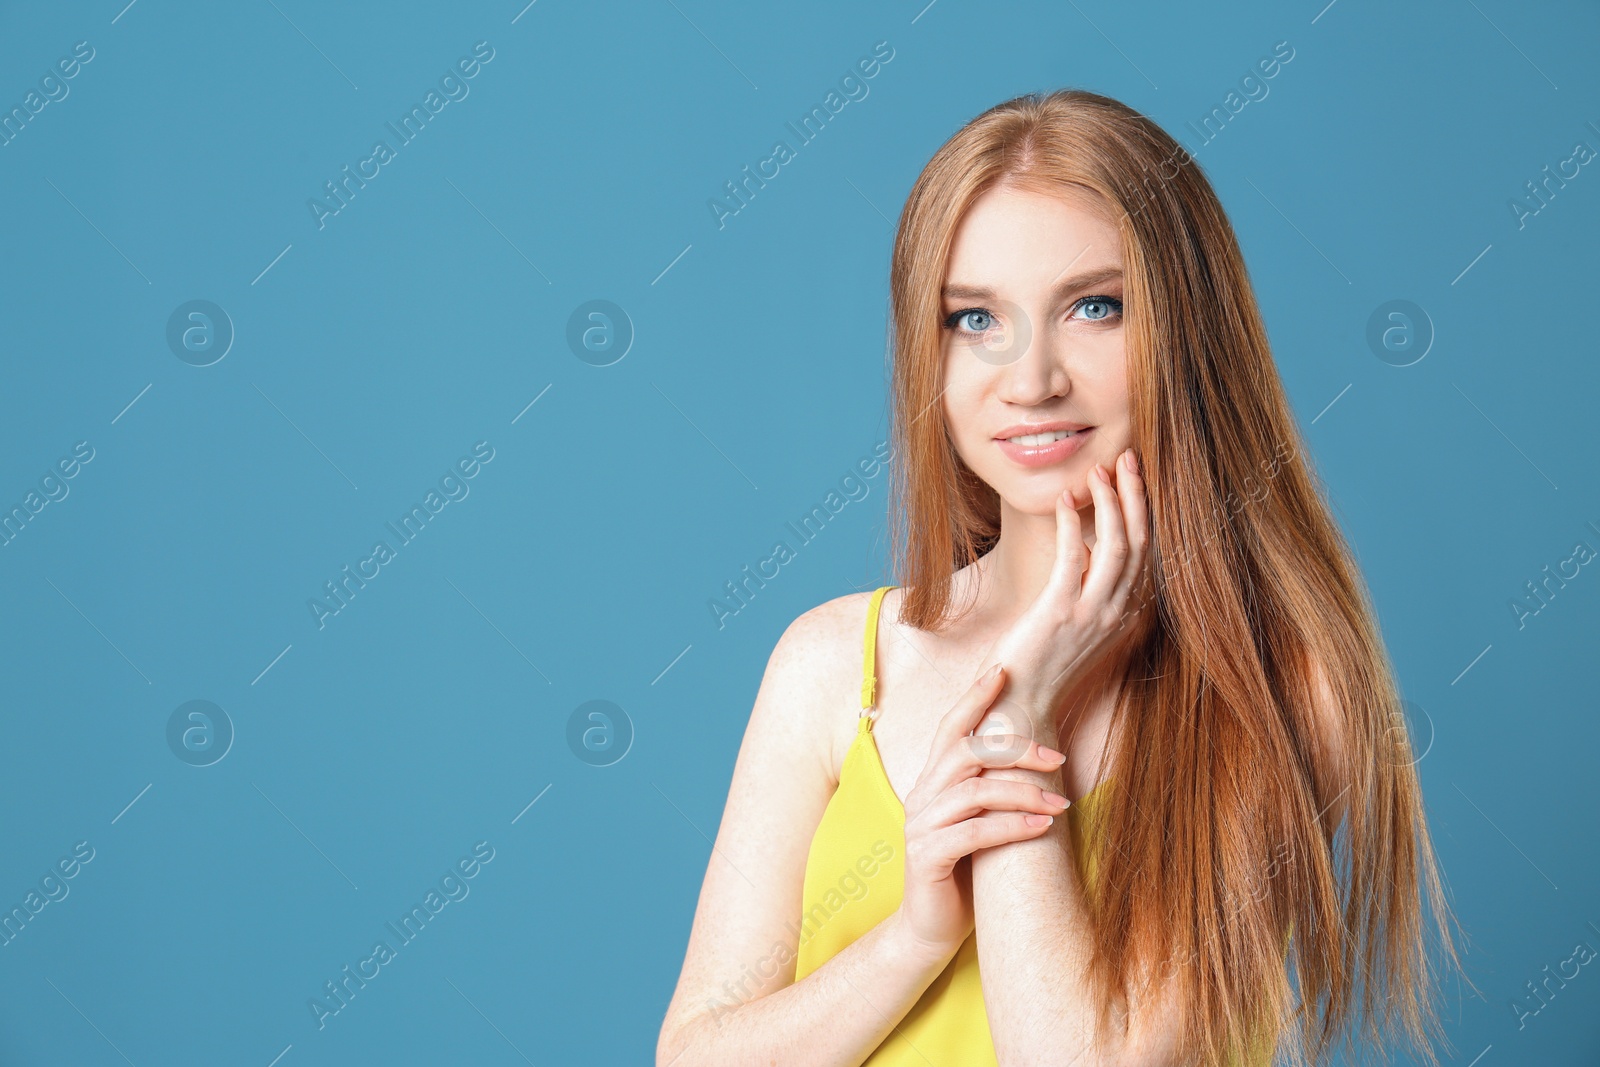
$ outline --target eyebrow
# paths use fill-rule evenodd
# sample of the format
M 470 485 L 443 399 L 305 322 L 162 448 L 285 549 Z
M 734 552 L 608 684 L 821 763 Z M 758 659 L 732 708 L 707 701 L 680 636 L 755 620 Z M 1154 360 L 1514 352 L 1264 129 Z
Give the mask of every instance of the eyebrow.
M 1058 298 L 1069 292 L 1098 285 L 1123 276 L 1122 267 L 1108 266 L 1088 271 L 1066 278 L 1054 286 L 1052 292 Z M 952 284 L 942 287 L 941 294 L 944 299 L 995 300 L 998 294 L 990 287 L 961 284 Z

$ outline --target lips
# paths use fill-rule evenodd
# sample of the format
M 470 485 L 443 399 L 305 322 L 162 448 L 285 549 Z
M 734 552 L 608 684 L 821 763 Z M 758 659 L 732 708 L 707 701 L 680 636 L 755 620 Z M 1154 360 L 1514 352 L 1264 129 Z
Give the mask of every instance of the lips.
M 1081 449 L 1094 432 L 1094 427 L 1068 422 L 1051 422 L 1032 424 L 1021 424 L 1006 428 L 996 435 L 996 444 L 1007 457 L 1023 466 L 1034 467 L 1048 466 L 1063 461 Z
M 1076 432 L 1093 428 L 1085 424 L 1062 420 L 1014 424 L 994 434 L 995 439 L 1007 439 L 1025 435 L 1059 431 Z

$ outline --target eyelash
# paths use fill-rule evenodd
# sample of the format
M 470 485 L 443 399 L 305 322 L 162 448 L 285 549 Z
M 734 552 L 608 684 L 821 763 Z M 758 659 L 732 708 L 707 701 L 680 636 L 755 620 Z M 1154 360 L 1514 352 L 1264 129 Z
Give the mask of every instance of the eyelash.
M 1085 321 L 1098 324 L 1122 318 L 1124 305 L 1121 299 L 1103 295 L 1089 295 L 1076 300 L 1071 309 L 1073 313 L 1084 305 L 1091 303 L 1104 303 L 1110 305 L 1112 313 L 1102 319 Z M 954 329 L 963 316 L 977 311 L 994 316 L 987 309 L 979 307 L 967 307 L 954 312 L 945 318 L 942 325 L 944 329 Z

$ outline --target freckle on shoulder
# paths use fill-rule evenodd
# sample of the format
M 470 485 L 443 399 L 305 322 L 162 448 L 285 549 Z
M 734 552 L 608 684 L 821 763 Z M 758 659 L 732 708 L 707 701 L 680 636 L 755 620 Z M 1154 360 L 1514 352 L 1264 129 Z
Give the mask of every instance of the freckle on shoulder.
M 790 624 L 780 643 L 786 647 L 787 654 L 802 661 L 808 673 L 822 684 L 859 673 L 862 632 L 870 592 L 857 592 L 835 597 L 802 613 Z M 887 622 L 888 614 L 885 610 L 882 621 Z

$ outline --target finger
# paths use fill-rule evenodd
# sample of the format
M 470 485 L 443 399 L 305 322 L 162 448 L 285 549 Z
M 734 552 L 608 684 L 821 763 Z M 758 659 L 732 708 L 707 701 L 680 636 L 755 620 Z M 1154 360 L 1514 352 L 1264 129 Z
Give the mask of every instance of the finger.
M 1060 752 L 1041 744 L 1027 735 L 1011 734 L 991 734 L 984 736 L 975 735 L 967 740 L 967 750 L 972 759 L 963 761 L 959 766 L 972 768 L 975 774 L 987 769 L 1016 769 L 1048 772 L 1061 769 L 1066 757 Z
M 1065 797 L 1029 783 L 996 778 L 972 777 L 957 783 L 946 789 L 917 814 L 917 819 L 926 833 L 987 812 L 1029 812 L 1054 816 L 1062 813 L 1070 806 Z
M 1002 732 L 962 737 L 939 753 L 919 779 L 913 790 L 918 802 L 929 803 L 944 791 L 988 769 L 1016 769 L 1049 772 L 1057 770 L 1066 762 L 1064 754 L 1041 745 L 1026 733 Z M 912 796 L 907 797 L 907 806 L 913 805 Z
M 1124 522 L 1129 544 L 1129 556 L 1122 580 L 1114 594 L 1128 600 L 1143 582 L 1149 539 L 1149 515 L 1144 483 L 1138 472 L 1134 452 L 1130 447 L 1117 463 L 1119 495 L 1122 505 Z
M 926 847 L 929 854 L 952 863 L 980 849 L 1041 836 L 1055 820 L 1051 816 L 1034 813 L 1006 813 L 971 818 L 936 831 L 926 837 Z
M 936 729 L 925 764 L 905 802 L 908 809 L 925 803 L 951 785 L 977 772 L 969 763 L 951 757 L 951 750 L 971 742 L 973 732 L 982 721 L 996 714 L 996 703 L 1006 678 L 1003 665 L 995 664 L 976 680 L 942 719 Z M 1014 721 L 1014 716 L 1004 713 L 1001 720 L 1008 725 Z
M 1053 594 L 1075 601 L 1080 593 L 1086 563 L 1087 547 L 1083 541 L 1081 517 L 1078 513 L 1076 495 L 1069 486 L 1056 500 L 1056 530 L 1057 538 L 1055 562 L 1046 586 Z
M 972 752 L 985 758 L 984 765 L 1012 765 L 1027 752 L 1027 747 L 1035 735 L 1036 727 L 1032 718 L 1012 699 L 1002 696 L 991 707 L 965 741 Z
M 1082 598 L 1096 604 L 1107 603 L 1125 568 L 1129 547 L 1121 508 L 1116 489 L 1110 484 L 1108 472 L 1098 463 L 1089 476 L 1090 490 L 1094 500 L 1096 540 Z
M 989 710 L 1003 688 L 1006 674 L 1002 665 L 994 664 L 989 670 L 975 680 L 940 721 L 930 746 L 929 756 L 925 768 L 937 762 L 939 754 L 958 739 L 971 733 L 985 712 Z

